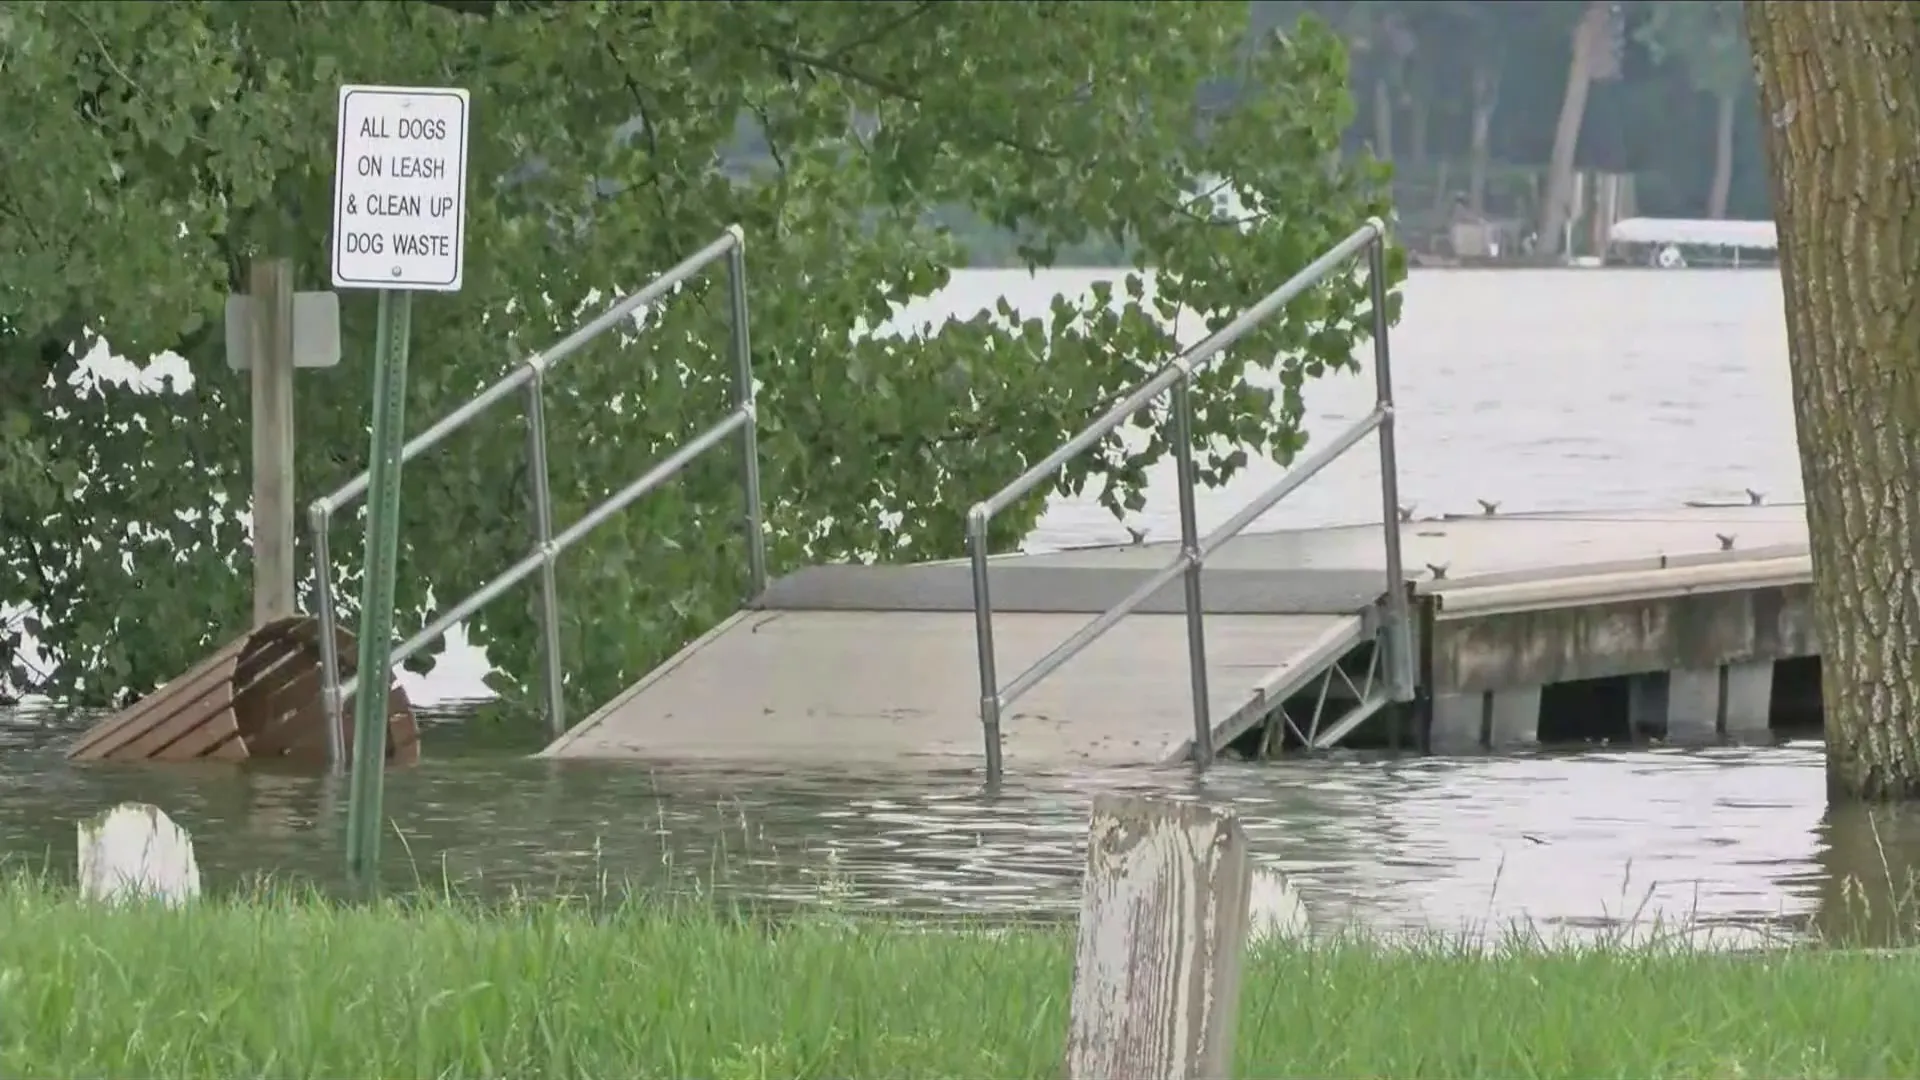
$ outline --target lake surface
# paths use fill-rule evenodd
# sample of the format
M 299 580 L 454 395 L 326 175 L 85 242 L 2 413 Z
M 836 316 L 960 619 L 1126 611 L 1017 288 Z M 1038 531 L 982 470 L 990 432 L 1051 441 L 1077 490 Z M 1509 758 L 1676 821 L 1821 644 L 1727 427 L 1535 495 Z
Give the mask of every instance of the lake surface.
M 1841 879 L 1858 878 L 1872 894 L 1900 887 L 1920 854 L 1920 829 L 1898 815 L 1826 814 L 1819 745 L 1686 751 L 1628 748 L 1522 757 L 1388 760 L 1345 757 L 1267 765 L 1224 765 L 1205 775 L 1126 773 L 1015 776 L 991 798 L 970 775 L 698 768 L 666 763 L 616 765 L 522 761 L 452 710 L 428 726 L 427 765 L 389 779 L 387 809 L 402 840 L 384 847 L 393 885 L 586 889 L 627 881 L 783 903 L 835 902 L 917 912 L 1069 912 L 1075 900 L 1087 801 L 1100 789 L 1143 789 L 1230 803 L 1243 815 L 1258 855 L 1294 875 L 1318 921 L 1389 929 L 1528 921 L 1589 932 L 1629 923 L 1702 921 L 1781 933 L 1841 918 Z M 1641 508 L 1764 490 L 1773 502 L 1799 498 L 1778 276 L 1768 271 L 1585 271 L 1415 271 L 1393 345 L 1400 419 L 1402 497 L 1425 513 L 1473 510 L 1481 497 L 1508 510 Z M 67 767 L 58 754 L 76 722 L 0 710 L 0 852 L 70 868 L 73 820 L 121 798 L 155 801 L 200 838 L 204 866 L 219 881 L 268 872 L 338 882 L 343 789 L 333 780 L 258 772 Z M 1352 454 L 1271 514 L 1261 527 L 1377 520 L 1377 462 L 1369 448 Z M 1057 291 L 1080 291 L 1103 273 L 976 271 L 905 315 L 909 322 L 976 310 L 1004 295 L 1034 313 Z M 1117 523 L 1095 504 L 1053 505 L 1029 542 L 1035 548 L 1124 540 L 1129 525 L 1162 539 L 1177 532 L 1172 487 L 1163 473 L 1139 517 Z M 1330 434 L 1371 406 L 1370 372 L 1311 386 L 1312 432 Z M 476 693 L 484 658 L 461 646 L 413 688 L 417 700 L 455 700 Z M 1279 473 L 1269 464 L 1200 499 L 1201 529 L 1222 521 Z

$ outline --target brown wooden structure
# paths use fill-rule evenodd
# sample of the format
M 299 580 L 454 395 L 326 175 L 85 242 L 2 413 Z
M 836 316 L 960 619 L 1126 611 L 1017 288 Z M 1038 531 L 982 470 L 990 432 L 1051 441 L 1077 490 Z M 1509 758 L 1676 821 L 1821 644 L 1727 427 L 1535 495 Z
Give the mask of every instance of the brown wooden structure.
M 327 739 L 318 622 L 297 616 L 267 624 L 227 644 L 198 665 L 137 702 L 96 724 L 67 752 L 71 760 L 152 762 L 273 760 L 321 767 L 327 763 Z M 408 697 L 396 681 L 388 690 L 388 767 L 413 765 L 419 758 L 418 730 Z M 356 651 L 352 635 L 341 629 L 337 634 L 342 678 L 354 675 Z M 353 738 L 351 710 L 346 711 L 344 742 L 350 752 Z

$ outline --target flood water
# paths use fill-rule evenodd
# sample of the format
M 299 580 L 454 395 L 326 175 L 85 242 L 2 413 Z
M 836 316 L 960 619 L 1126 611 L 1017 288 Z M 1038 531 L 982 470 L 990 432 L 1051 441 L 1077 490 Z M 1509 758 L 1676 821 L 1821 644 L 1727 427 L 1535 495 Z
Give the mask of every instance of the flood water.
M 1601 929 L 1628 923 L 1705 921 L 1784 933 L 1840 919 L 1844 878 L 1883 896 L 1920 863 L 1920 827 L 1893 816 L 1827 815 L 1818 743 L 1689 751 L 1626 747 L 1520 757 L 1401 759 L 1342 757 L 1264 765 L 1223 764 L 1199 780 L 1182 773 L 1034 775 L 1009 762 L 1009 784 L 989 797 L 971 774 L 694 767 L 668 762 L 608 764 L 533 762 L 505 750 L 453 708 L 428 724 L 425 765 L 389 778 L 385 876 L 392 886 L 590 890 L 624 882 L 782 903 L 834 903 L 923 913 L 1067 913 L 1075 901 L 1087 802 L 1100 789 L 1154 790 L 1233 805 L 1261 858 L 1289 872 L 1322 924 L 1447 929 L 1524 919 L 1546 927 Z M 1401 493 L 1424 513 L 1473 509 L 1475 498 L 1498 499 L 1504 509 L 1632 509 L 1764 490 L 1773 502 L 1799 497 L 1778 278 L 1771 272 L 1594 271 L 1415 272 L 1394 347 L 1401 426 Z M 158 803 L 196 834 L 204 868 L 218 882 L 264 873 L 338 883 L 345 789 L 331 780 L 256 771 L 68 767 L 59 748 L 85 720 L 0 710 L 0 853 L 63 870 L 73 865 L 73 821 L 123 798 Z M 1270 515 L 1263 527 L 1378 520 L 1377 461 L 1361 450 Z M 1161 539 L 1175 533 L 1172 485 L 1160 482 L 1140 517 L 1118 524 L 1095 505 L 1068 501 L 1049 509 L 1030 548 L 1124 540 L 1128 524 Z M 1004 294 L 1027 312 L 1102 275 L 1068 270 L 1034 280 L 1015 272 L 970 272 L 908 317 L 970 312 Z M 1311 430 L 1329 434 L 1370 406 L 1370 374 L 1310 387 Z M 471 696 L 485 664 L 464 647 L 411 687 L 418 701 Z M 1202 530 L 1224 519 L 1278 473 L 1269 465 L 1201 498 Z

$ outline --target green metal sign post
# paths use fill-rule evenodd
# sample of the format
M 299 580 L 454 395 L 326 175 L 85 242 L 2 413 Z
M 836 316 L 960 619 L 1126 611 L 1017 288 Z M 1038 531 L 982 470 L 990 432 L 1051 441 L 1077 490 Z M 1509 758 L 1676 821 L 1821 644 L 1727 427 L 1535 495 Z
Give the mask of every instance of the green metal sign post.
M 409 346 L 412 293 L 384 289 L 378 293 L 368 506 L 356 671 L 362 673 L 355 701 L 346 849 L 350 878 L 365 889 L 377 882 L 389 700 L 387 679 L 365 677 L 388 671 L 392 649 Z
M 337 289 L 378 289 L 366 534 L 356 672 L 346 845 L 349 878 L 365 896 L 378 890 L 384 773 L 387 745 L 403 465 L 406 458 L 405 411 L 413 291 L 458 292 L 463 272 L 466 174 L 470 101 L 465 89 L 363 86 L 340 87 L 332 253 L 333 283 Z

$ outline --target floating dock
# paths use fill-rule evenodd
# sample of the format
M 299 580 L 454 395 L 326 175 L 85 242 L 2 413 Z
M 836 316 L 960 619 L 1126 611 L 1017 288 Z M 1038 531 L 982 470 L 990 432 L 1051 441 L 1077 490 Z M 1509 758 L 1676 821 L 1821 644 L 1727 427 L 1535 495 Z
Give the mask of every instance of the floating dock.
M 1539 739 L 1542 693 L 1549 687 L 1628 676 L 1631 724 L 1677 742 L 1765 734 L 1774 662 L 1813 654 L 1804 508 L 1738 505 L 1632 512 L 1457 515 L 1400 523 L 1407 577 L 1415 596 L 1418 688 L 1412 721 L 1435 752 L 1525 746 Z M 754 606 L 722 624 L 546 748 L 546 757 L 889 762 L 937 767 L 977 767 L 982 754 L 974 611 L 968 564 L 814 567 L 774 582 Z M 1372 665 L 1385 550 L 1379 525 L 1241 534 L 1208 557 L 1203 576 L 1215 745 L 1229 746 L 1257 729 L 1320 747 L 1336 745 L 1368 716 L 1350 720 Z M 1008 769 L 1020 771 L 1095 765 L 1172 765 L 1192 751 L 1185 625 L 1178 583 L 1168 585 L 1039 684 L 1005 715 L 1002 738 Z M 1022 669 L 1170 560 L 1176 545 L 1150 543 L 999 557 L 990 562 L 1002 665 Z
M 410 461 L 501 401 L 525 395 L 536 528 L 529 552 L 394 649 L 396 665 L 526 581 L 538 581 L 551 758 L 866 763 L 1004 771 L 1209 762 L 1220 752 L 1263 756 L 1292 747 L 1329 749 L 1382 729 L 1439 752 L 1522 746 L 1557 735 L 1564 715 L 1612 711 L 1619 735 L 1701 741 L 1766 733 L 1778 668 L 1814 654 L 1804 509 L 1747 502 L 1634 513 L 1471 514 L 1415 520 L 1398 499 L 1386 225 L 1373 218 L 1198 344 L 1173 357 L 1073 437 L 966 512 L 969 559 L 911 566 L 819 566 L 768 579 L 743 231 L 734 227 L 408 441 L 401 457 Z M 566 550 L 709 451 L 738 441 L 749 598 L 743 608 L 569 731 L 562 697 L 561 604 L 554 567 Z M 558 365 L 582 346 L 668 298 L 679 284 L 724 267 L 735 402 L 716 422 L 562 529 L 552 520 L 542 393 Z M 1192 384 L 1216 359 L 1297 298 L 1339 275 L 1365 281 L 1374 406 L 1204 536 L 1196 519 Z M 993 557 L 988 546 L 993 516 L 1046 489 L 1070 462 L 1141 421 L 1160 429 L 1173 456 L 1181 540 Z M 1355 527 L 1247 533 L 1253 523 L 1339 457 L 1369 442 L 1379 451 L 1379 520 Z M 333 582 L 326 524 L 368 490 L 366 473 L 310 506 L 316 581 Z M 319 703 L 337 727 L 359 683 L 324 646 L 317 679 Z M 317 618 L 322 646 L 335 640 L 333 590 L 320 589 Z

